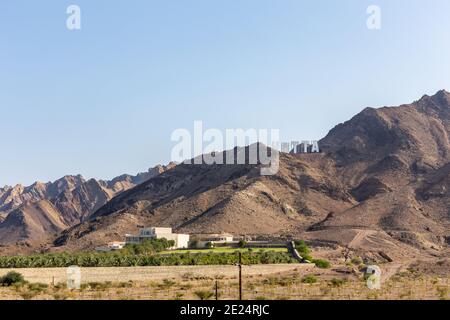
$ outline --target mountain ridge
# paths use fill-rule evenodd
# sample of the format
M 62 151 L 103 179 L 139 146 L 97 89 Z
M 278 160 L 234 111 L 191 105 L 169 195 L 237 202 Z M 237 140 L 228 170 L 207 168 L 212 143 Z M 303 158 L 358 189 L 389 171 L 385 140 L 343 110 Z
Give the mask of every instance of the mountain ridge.
M 129 175 L 123 175 L 110 180 L 100 180 L 92 179 L 86 180 L 80 175 L 67 175 L 52 182 L 36 182 L 29 186 L 17 185 L 13 187 L 6 187 L 0 188 L 0 244 L 9 244 L 22 241 L 29 242 L 38 242 L 47 238 L 44 234 L 48 232 L 56 233 L 82 221 L 115 196 L 174 166 L 174 162 L 166 166 L 159 165 L 135 176 Z M 43 218 L 47 214 L 53 222 L 47 223 Z M 44 222 L 41 226 L 37 226 L 40 222 Z M 24 219 L 18 219 L 19 215 Z M 32 228 L 32 232 L 26 231 Z M 22 226 L 19 225 L 22 220 Z
M 298 155 L 280 153 L 280 171 L 272 176 L 259 176 L 259 165 L 181 165 L 121 194 L 96 211 L 91 218 L 62 232 L 54 244 L 65 250 L 77 250 L 101 241 L 116 239 L 122 233 L 135 231 L 138 225 L 160 225 L 169 226 L 180 232 L 193 233 L 225 232 L 255 237 L 300 238 L 351 247 L 368 252 L 380 250 L 394 256 L 416 254 L 417 250 L 431 254 L 438 254 L 446 250 L 450 220 L 447 209 L 450 203 L 446 187 L 450 182 L 447 176 L 450 168 L 450 93 L 440 90 L 436 95 L 423 97 L 415 102 L 395 107 L 367 108 L 348 121 L 334 127 L 319 143 L 323 153 Z
M 136 232 L 140 226 L 166 226 L 183 233 L 214 233 L 225 232 L 257 239 L 304 239 L 311 242 L 337 245 L 351 248 L 369 256 L 378 256 L 380 251 L 394 258 L 423 254 L 438 256 L 449 252 L 450 220 L 450 93 L 443 89 L 432 96 L 425 95 L 417 101 L 395 107 L 366 108 L 349 120 L 334 127 L 319 143 L 322 154 L 296 154 L 280 153 L 280 170 L 272 176 L 260 176 L 261 164 L 233 165 L 197 165 L 181 164 L 163 171 L 123 191 L 122 184 L 133 183 L 133 177 L 123 176 L 116 182 L 91 182 L 66 197 L 79 208 L 79 195 L 86 193 L 98 195 L 88 200 L 90 213 L 60 232 L 47 246 L 47 250 L 79 251 L 91 249 L 108 241 L 123 239 L 124 234 Z M 111 190 L 111 185 L 122 191 L 106 201 L 97 201 Z M 248 152 L 249 146 L 223 152 Z M 97 192 L 85 192 L 90 188 Z M 62 201 L 54 206 L 62 205 L 66 202 Z

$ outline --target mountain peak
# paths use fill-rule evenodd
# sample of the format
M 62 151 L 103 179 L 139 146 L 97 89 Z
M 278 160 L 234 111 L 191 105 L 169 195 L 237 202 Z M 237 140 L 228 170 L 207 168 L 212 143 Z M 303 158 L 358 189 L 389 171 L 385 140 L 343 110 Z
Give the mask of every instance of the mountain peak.
M 426 101 L 440 99 L 446 98 L 447 100 L 450 96 L 450 93 L 444 89 L 437 91 L 434 95 L 430 95 L 432 96 L 426 94 L 422 96 L 422 98 L 418 101 Z
M 438 95 L 450 95 L 450 92 L 446 91 L 448 90 L 443 89 L 441 90 L 440 90 L 435 94 Z

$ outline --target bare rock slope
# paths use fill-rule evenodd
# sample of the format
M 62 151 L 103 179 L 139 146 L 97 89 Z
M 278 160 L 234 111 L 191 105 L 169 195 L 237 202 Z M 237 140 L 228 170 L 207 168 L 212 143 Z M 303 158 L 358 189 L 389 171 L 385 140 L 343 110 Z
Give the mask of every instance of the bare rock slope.
M 20 186 L 0 188 L 0 245 L 10 245 L 19 242 L 26 242 L 31 245 L 45 242 L 57 233 L 88 218 L 93 213 L 115 196 L 174 166 L 174 163 L 167 166 L 158 166 L 136 176 L 124 175 L 109 181 L 99 181 L 92 179 L 87 181 L 81 176 L 66 176 L 54 182 L 44 183 L 37 182 L 28 187 Z

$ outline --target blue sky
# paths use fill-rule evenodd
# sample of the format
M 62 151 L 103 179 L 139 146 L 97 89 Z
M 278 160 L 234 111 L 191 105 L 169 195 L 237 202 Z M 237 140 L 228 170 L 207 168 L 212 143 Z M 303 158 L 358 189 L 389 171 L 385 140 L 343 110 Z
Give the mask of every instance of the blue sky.
M 82 174 L 86 177 L 110 178 L 123 173 L 136 173 L 156 164 L 169 162 L 172 145 L 170 134 L 177 128 L 192 129 L 194 120 L 202 120 L 207 128 L 280 128 L 282 140 L 320 139 L 335 125 L 348 119 L 367 106 L 395 105 L 412 101 L 443 88 L 450 89 L 450 0 L 346 0 L 342 1 L 262 0 L 170 0 L 166 1 L 46 0 L 1 0 L 0 5 L 0 128 L 1 132 L 0 185 L 53 180 L 67 174 Z M 79 5 L 82 12 L 82 30 L 70 31 L 66 28 L 66 8 L 71 4 Z M 374 31 L 366 28 L 366 8 L 374 3 L 382 8 L 382 30 Z

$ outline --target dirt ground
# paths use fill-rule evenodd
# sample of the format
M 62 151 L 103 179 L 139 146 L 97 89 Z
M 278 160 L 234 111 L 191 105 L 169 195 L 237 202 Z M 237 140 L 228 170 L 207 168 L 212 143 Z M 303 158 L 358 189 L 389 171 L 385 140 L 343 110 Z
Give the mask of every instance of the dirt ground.
M 238 275 L 238 267 L 229 265 L 213 265 L 209 266 L 166 266 L 132 267 L 88 268 L 81 268 L 81 283 L 96 282 L 107 282 L 105 281 L 118 282 L 130 281 L 137 282 L 156 281 L 166 279 L 182 279 L 183 275 L 190 274 L 194 276 L 199 276 L 211 278 L 217 278 L 234 277 Z M 11 271 L 16 271 L 21 273 L 27 281 L 49 284 L 55 284 L 67 281 L 67 268 L 32 268 L 30 269 L 0 269 L 0 277 Z M 306 270 L 314 268 L 314 265 L 308 264 L 276 264 L 274 265 L 261 265 L 243 266 L 243 273 L 249 276 L 260 275 L 268 275 L 283 272 L 298 270 Z
M 288 265 L 265 265 L 243 266 L 243 300 L 279 300 L 358 299 L 399 300 L 422 299 L 441 300 L 450 298 L 449 260 L 429 261 L 417 261 L 407 264 L 391 263 L 380 265 L 383 275 L 380 290 L 370 290 L 367 286 L 362 272 L 363 266 L 355 258 L 352 263 L 334 265 L 329 269 L 320 269 L 311 265 L 292 264 Z M 98 300 L 111 299 L 115 300 L 208 299 L 215 299 L 217 290 L 217 298 L 225 300 L 239 298 L 238 273 L 238 266 L 166 266 L 162 267 L 104 268 L 82 268 L 82 285 L 80 290 L 68 290 L 65 285 L 66 277 L 66 268 L 48 269 L 16 269 L 31 283 L 0 288 L 0 299 L 67 299 Z M 11 270 L 0 270 L 1 276 Z

